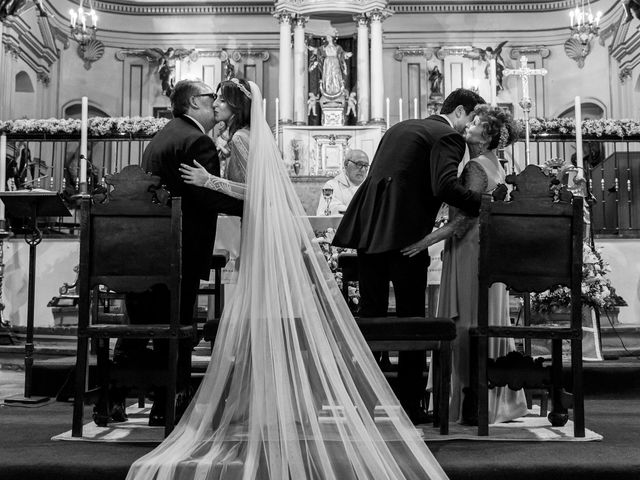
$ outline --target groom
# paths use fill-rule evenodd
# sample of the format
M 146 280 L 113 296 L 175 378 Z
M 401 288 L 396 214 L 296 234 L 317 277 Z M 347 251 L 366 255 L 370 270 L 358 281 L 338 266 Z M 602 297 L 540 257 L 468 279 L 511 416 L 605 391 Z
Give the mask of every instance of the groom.
M 393 282 L 397 317 L 425 316 L 427 273 L 430 258 L 426 250 L 412 257 L 402 255 L 401 249 L 418 241 L 433 229 L 437 213 L 443 201 L 477 217 L 482 195 L 466 188 L 458 181 L 457 170 L 465 152 L 465 142 L 461 134 L 475 115 L 473 110 L 477 104 L 486 102 L 479 95 L 469 90 L 457 89 L 444 100 L 440 115 L 400 122 L 389 129 L 383 137 L 372 162 L 368 176 L 354 196 L 335 234 L 333 245 L 357 249 L 360 293 L 360 315 L 364 317 L 386 316 L 388 308 L 389 282 Z M 420 400 L 425 388 L 422 376 L 426 361 L 426 352 L 400 352 L 398 370 L 398 398 L 412 421 L 416 424 L 426 422 L 426 413 L 420 408 Z
M 178 170 L 181 163 L 192 165 L 195 159 L 214 175 L 220 176 L 220 164 L 213 140 L 206 134 L 215 124 L 213 104 L 217 96 L 211 87 L 201 81 L 183 80 L 176 84 L 171 95 L 172 112 L 174 117 L 151 141 L 143 153 L 142 164 L 143 169 L 161 177 L 162 184 L 169 190 L 172 196 L 182 198 L 182 245 L 181 324 L 191 325 L 200 280 L 209 278 L 210 262 L 214 244 L 218 212 L 241 217 L 243 202 L 215 191 L 184 183 Z M 168 296 L 166 288 L 158 287 L 138 295 L 129 295 L 127 299 L 127 309 L 131 324 L 160 323 L 158 317 L 168 324 Z M 189 361 L 192 348 L 191 340 L 181 342 L 179 350 L 178 379 L 178 389 L 187 390 L 190 380 Z M 136 361 L 136 356 L 144 352 L 148 341 L 124 340 L 117 345 L 114 361 Z M 165 398 L 162 392 L 156 392 L 149 420 L 149 425 L 164 425 Z M 168 341 L 154 341 L 154 359 L 158 362 L 166 362 L 168 355 Z M 183 399 L 184 407 L 189 399 Z

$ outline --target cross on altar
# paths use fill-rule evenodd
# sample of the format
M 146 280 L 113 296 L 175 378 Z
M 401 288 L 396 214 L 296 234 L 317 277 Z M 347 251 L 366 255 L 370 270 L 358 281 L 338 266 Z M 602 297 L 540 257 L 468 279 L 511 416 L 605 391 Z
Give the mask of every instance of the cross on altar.
M 529 96 L 529 76 L 534 75 L 539 75 L 543 76 L 547 74 L 547 70 L 543 68 L 537 69 L 532 69 L 528 67 L 528 58 L 524 55 L 520 57 L 520 69 L 505 69 L 503 73 L 505 76 L 516 75 L 520 76 L 522 83 L 522 98 L 519 103 L 523 110 L 525 115 L 525 140 L 526 144 L 525 153 L 525 164 L 528 165 L 530 157 L 530 144 L 529 137 L 530 133 L 529 114 L 533 102 Z

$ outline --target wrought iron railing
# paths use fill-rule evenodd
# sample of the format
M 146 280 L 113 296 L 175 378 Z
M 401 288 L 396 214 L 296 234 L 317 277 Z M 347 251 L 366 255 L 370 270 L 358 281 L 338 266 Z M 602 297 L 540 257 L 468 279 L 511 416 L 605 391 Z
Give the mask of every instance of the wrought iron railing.
M 594 202 L 591 208 L 592 227 L 595 234 L 608 237 L 640 237 L 640 137 L 599 137 L 583 136 L 583 144 L 585 173 Z M 74 208 L 75 204 L 74 195 L 78 193 L 78 172 L 77 166 L 80 140 L 79 135 L 41 135 L 7 135 L 7 177 L 17 188 L 32 187 L 49 189 L 61 192 L 74 213 L 72 218 L 50 219 L 49 231 L 56 233 L 75 233 L 78 219 Z M 90 187 L 103 183 L 105 175 L 119 171 L 127 165 L 140 164 L 143 152 L 151 137 L 142 135 L 119 135 L 108 137 L 88 137 L 88 182 Z M 575 138 L 571 136 L 551 134 L 531 136 L 530 163 L 543 164 L 552 159 L 560 158 L 570 163 L 575 155 Z M 504 150 L 508 170 L 515 171 L 524 166 L 525 142 L 520 142 Z

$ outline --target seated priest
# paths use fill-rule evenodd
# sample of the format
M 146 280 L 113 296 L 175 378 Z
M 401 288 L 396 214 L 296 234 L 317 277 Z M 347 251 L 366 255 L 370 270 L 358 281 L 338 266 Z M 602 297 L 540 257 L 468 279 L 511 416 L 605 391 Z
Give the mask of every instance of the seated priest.
M 344 171 L 323 185 L 317 209 L 316 215 L 321 216 L 334 216 L 343 214 L 358 188 L 362 183 L 367 175 L 369 167 L 369 159 L 367 155 L 364 151 L 357 149 L 353 149 L 346 152 L 344 160 Z

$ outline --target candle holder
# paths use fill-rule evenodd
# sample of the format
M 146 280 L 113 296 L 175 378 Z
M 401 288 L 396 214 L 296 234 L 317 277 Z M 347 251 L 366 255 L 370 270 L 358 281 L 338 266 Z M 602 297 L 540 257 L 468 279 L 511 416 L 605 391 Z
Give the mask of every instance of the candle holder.
M 333 192 L 333 188 L 328 187 L 330 188 L 324 188 L 322 189 L 322 193 L 326 203 L 324 214 L 326 216 L 331 216 L 331 211 L 330 206 L 332 198 Z
M 75 10 L 71 9 L 69 12 L 70 16 L 70 29 L 71 37 L 83 47 L 96 38 L 97 24 L 97 16 L 92 4 L 92 0 L 88 0 L 89 7 L 88 11 L 84 9 L 84 0 L 80 0 L 78 8 Z M 91 26 L 87 25 L 89 19 L 91 22 Z

